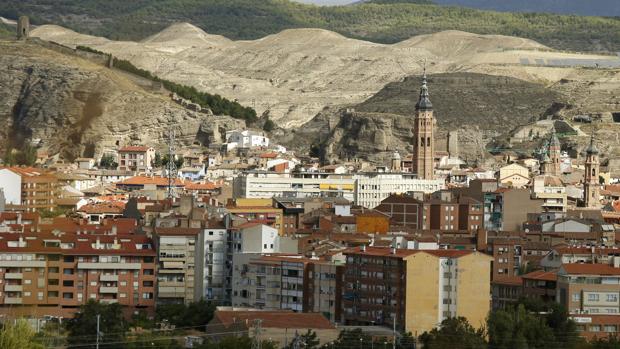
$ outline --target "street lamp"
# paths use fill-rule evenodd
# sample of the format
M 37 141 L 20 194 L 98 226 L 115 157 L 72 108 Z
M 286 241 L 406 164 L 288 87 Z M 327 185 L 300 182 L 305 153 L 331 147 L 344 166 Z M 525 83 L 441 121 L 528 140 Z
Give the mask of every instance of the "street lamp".
M 363 338 L 360 337 L 360 349 L 362 349 Z

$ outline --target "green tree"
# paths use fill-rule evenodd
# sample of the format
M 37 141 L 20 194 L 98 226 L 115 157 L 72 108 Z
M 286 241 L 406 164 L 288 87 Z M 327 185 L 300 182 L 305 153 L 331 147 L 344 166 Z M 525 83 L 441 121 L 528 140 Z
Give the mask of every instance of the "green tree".
M 276 128 L 276 124 L 268 117 L 270 116 L 266 116 L 266 119 L 263 126 L 263 130 L 267 132 L 271 132 Z
M 182 167 L 184 163 L 184 159 L 183 156 L 177 156 L 176 155 L 175 164 L 177 168 L 178 169 Z M 169 157 L 168 153 L 167 155 L 166 153 L 162 158 L 162 166 L 165 167 L 168 165 Z
M 429 332 L 425 332 L 419 337 L 425 349 L 441 349 L 448 348 L 471 349 L 486 349 L 487 345 L 483 329 L 476 329 L 468 323 L 464 317 L 457 317 L 444 319 L 439 328 L 435 328 Z
M 367 343 L 367 344 L 372 342 L 372 337 L 365 333 L 361 329 L 358 328 L 350 330 L 342 330 L 339 335 L 333 346 L 334 349 L 344 349 L 359 348 L 361 342 L 363 348 L 363 343 Z
M 161 154 L 158 152 L 156 152 L 152 165 L 155 168 L 159 168 L 161 167 L 163 163 Z
M 296 336 L 295 340 L 296 340 L 300 343 L 300 347 L 306 349 L 315 349 L 319 347 L 320 341 L 318 337 L 316 332 L 308 329 L 306 333 Z M 284 349 L 294 349 L 294 343 L 292 340 Z
M 101 159 L 99 165 L 100 168 L 107 169 L 115 169 L 118 165 L 115 160 L 114 156 L 110 154 L 104 154 Z
M 514 307 L 495 311 L 489 314 L 487 325 L 490 346 L 500 349 L 519 348 L 571 348 L 581 343 L 574 323 L 568 318 L 568 314 L 562 306 L 554 303 L 544 303 L 539 301 L 523 300 Z
M 30 325 L 23 318 L 15 322 L 7 321 L 4 323 L 0 332 L 0 348 L 5 349 L 36 349 L 43 348 L 43 346 L 35 342 L 35 333 Z
M 117 303 L 109 304 L 104 304 L 90 299 L 86 304 L 82 305 L 73 319 L 69 320 L 67 324 L 68 336 L 67 338 L 68 348 L 95 348 L 95 344 L 97 336 L 97 315 L 100 316 L 99 324 L 100 332 L 100 349 L 109 349 L 123 347 L 118 343 L 123 343 L 126 329 L 126 324 L 123 318 L 121 305 Z
M 205 326 L 213 317 L 215 309 L 215 305 L 204 300 L 201 300 L 187 305 L 181 304 L 168 304 L 158 306 L 156 310 L 156 318 L 158 322 L 166 322 L 177 327 L 192 327 Z M 201 330 L 201 328 L 196 329 Z

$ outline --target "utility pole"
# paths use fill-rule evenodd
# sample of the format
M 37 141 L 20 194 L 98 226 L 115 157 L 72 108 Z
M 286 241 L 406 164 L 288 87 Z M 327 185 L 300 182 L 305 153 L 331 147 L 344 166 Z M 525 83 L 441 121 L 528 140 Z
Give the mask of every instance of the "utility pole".
M 98 314 L 96 315 L 97 325 L 96 343 L 96 349 L 99 349 L 100 330 L 100 315 Z
M 168 190 L 168 198 L 173 199 L 174 195 L 174 191 L 173 186 L 175 180 L 177 176 L 177 169 L 175 161 L 175 135 L 174 130 L 170 129 L 169 131 L 168 148 L 168 159 L 167 168 Z
M 254 322 L 254 336 L 251 349 L 261 349 L 261 341 L 260 337 L 262 330 L 262 320 L 260 319 L 255 319 Z

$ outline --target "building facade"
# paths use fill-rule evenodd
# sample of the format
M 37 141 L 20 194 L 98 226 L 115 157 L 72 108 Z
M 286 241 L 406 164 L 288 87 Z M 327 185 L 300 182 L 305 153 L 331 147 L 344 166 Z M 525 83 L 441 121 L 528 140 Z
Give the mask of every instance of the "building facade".
M 471 251 L 441 250 L 408 250 L 385 248 L 361 247 L 345 251 L 346 263 L 343 288 L 343 321 L 345 325 L 380 325 L 392 327 L 395 321 L 398 329 L 412 332 L 415 337 L 434 328 L 445 319 L 449 317 L 464 316 L 475 327 L 483 326 L 490 307 L 490 271 L 491 257 L 483 254 Z

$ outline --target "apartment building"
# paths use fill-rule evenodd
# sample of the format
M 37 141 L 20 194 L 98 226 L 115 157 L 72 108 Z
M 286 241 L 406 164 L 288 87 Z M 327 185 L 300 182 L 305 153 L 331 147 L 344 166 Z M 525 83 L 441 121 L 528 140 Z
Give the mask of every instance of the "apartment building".
M 117 169 L 123 171 L 131 171 L 146 172 L 152 169 L 153 162 L 155 159 L 155 148 L 144 146 L 126 146 L 118 150 L 118 165 Z
M 566 212 L 568 202 L 566 189 L 560 177 L 544 175 L 534 177 L 532 189 L 532 198 L 542 200 L 542 210 L 545 212 Z
M 343 317 L 345 325 L 381 325 L 392 327 L 395 320 L 397 329 L 411 332 L 415 337 L 434 328 L 445 319 L 449 317 L 463 316 L 475 327 L 483 327 L 490 307 L 490 267 L 492 257 L 474 251 L 452 250 L 411 250 L 362 246 L 345 251 L 346 261 L 343 290 Z
M 528 213 L 539 213 L 543 212 L 543 208 L 544 198 L 532 198 L 530 189 L 500 188 L 493 192 L 487 192 L 483 193 L 484 201 L 484 220 L 483 225 L 486 230 L 507 231 L 522 231 L 523 223 L 527 221 Z
M 159 304 L 185 304 L 203 299 L 223 304 L 227 304 L 230 298 L 229 274 L 231 265 L 228 247 L 228 234 L 226 229 L 222 227 L 206 228 L 160 228 L 155 229 L 154 236 L 157 250 L 158 280 L 157 298 Z
M 42 233 L 32 234 L 2 233 L 0 238 L 0 314 L 7 317 L 32 316 L 36 317 L 51 316 L 70 318 L 81 306 L 91 299 L 106 303 L 118 303 L 125 306 L 126 316 L 138 311 L 154 312 L 156 279 L 155 278 L 155 252 L 150 239 L 144 236 L 126 235 L 115 236 L 109 235 L 93 235 L 66 233 Z
M 617 336 L 620 328 L 620 267 L 606 264 L 595 264 L 579 263 L 577 264 L 565 264 L 560 267 L 557 276 L 557 301 L 567 308 L 572 318 L 577 324 L 577 328 L 583 336 L 589 338 L 595 337 Z
M 272 199 L 258 199 L 238 198 L 226 206 L 226 210 L 231 214 L 242 218 L 248 221 L 259 221 L 276 229 L 280 235 L 284 235 L 285 230 L 283 222 L 284 220 L 283 210 L 280 208 L 274 208 L 272 205 Z
M 303 258 L 298 255 L 291 256 L 275 255 L 245 254 L 235 258 L 235 267 L 233 273 L 233 307 L 248 307 L 267 310 L 291 310 L 297 312 L 306 312 L 321 313 L 332 322 L 339 320 L 341 294 L 338 279 L 344 267 L 335 263 L 316 259 Z
M 392 225 L 405 227 L 417 230 L 452 230 L 475 231 L 482 227 L 483 221 L 483 208 L 482 203 L 467 197 L 454 198 L 452 195 L 442 196 L 427 199 L 420 195 L 414 196 L 394 194 L 383 200 L 376 210 L 390 216 Z
M 355 203 L 366 208 L 376 208 L 385 199 L 393 194 L 401 194 L 417 192 L 431 193 L 443 189 L 445 184 L 443 180 L 423 179 L 418 178 L 416 174 L 408 173 L 360 173 L 355 176 Z
M 55 175 L 36 168 L 26 167 L 9 167 L 0 169 L 0 188 L 4 193 L 6 204 L 22 207 L 28 212 L 35 212 L 41 210 L 46 210 L 53 211 L 56 207 L 55 199 L 59 197 L 60 185 Z
M 316 172 L 282 173 L 263 171 L 249 171 L 243 173 L 235 178 L 233 182 L 233 196 L 236 198 L 261 198 L 284 197 L 320 197 L 324 196 L 333 197 L 342 197 L 350 201 L 354 201 L 355 180 L 351 174 L 340 174 Z

